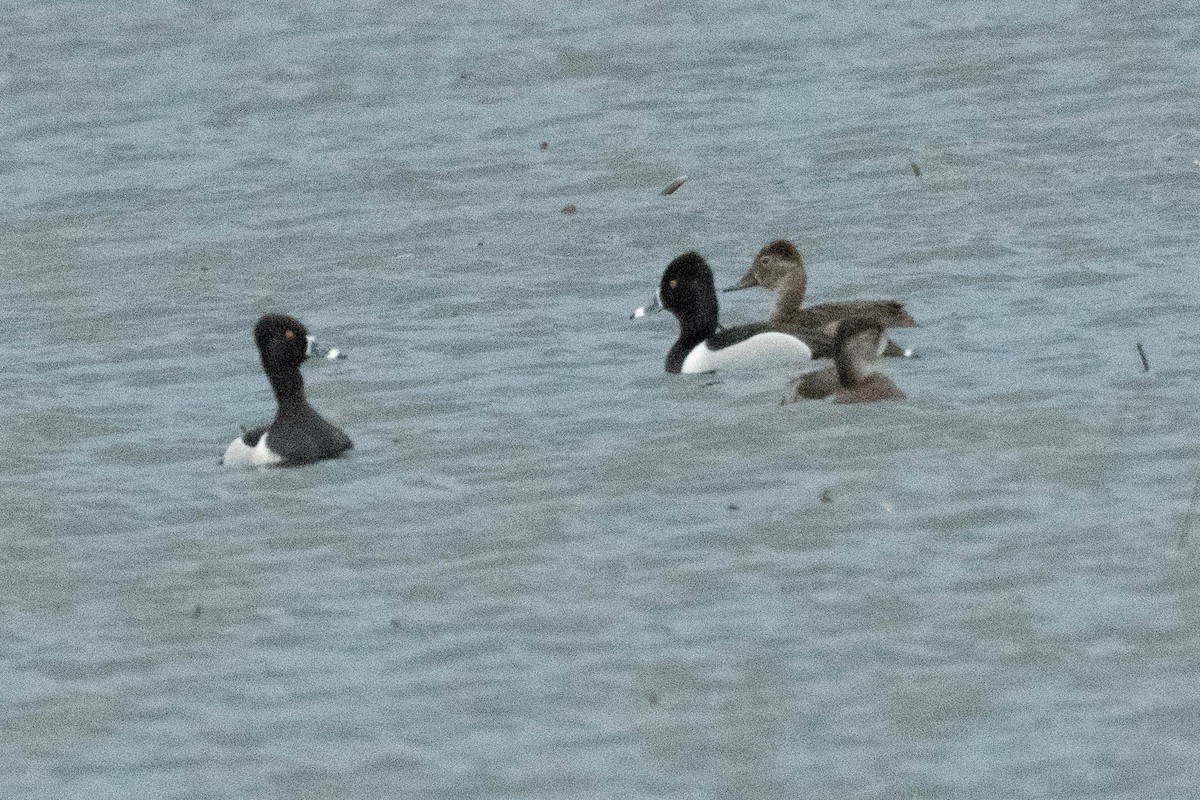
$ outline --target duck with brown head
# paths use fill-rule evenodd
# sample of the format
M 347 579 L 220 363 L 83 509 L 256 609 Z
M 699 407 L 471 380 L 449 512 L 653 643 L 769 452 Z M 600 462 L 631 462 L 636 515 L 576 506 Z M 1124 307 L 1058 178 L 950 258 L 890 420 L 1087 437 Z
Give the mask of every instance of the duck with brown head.
M 763 247 L 755 257 L 750 268 L 736 284 L 723 290 L 727 292 L 758 286 L 776 293 L 776 304 L 769 323 L 777 330 L 786 330 L 793 328 L 822 330 L 832 335 L 842 320 L 857 317 L 875 320 L 885 327 L 914 327 L 918 325 L 901 303 L 893 300 L 860 300 L 826 303 L 803 307 L 807 286 L 807 276 L 803 257 L 793 243 L 785 239 L 779 239 Z M 885 356 L 912 356 L 912 351 L 889 342 Z
M 881 326 L 877 321 L 863 318 L 850 318 L 839 325 L 835 343 L 834 365 L 804 374 L 793 380 L 785 400 L 823 399 L 829 397 L 836 403 L 855 403 L 902 399 L 906 395 L 881 371 L 880 364 L 886 340 Z

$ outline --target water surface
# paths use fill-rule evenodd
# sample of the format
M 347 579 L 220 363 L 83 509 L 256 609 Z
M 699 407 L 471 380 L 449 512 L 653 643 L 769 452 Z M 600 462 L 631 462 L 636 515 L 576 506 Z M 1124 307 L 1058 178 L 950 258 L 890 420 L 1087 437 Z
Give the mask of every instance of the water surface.
M 0 567 L 0 784 L 6 797 L 1191 797 L 1200 710 L 1195 542 L 1178 540 L 1195 481 L 1196 245 L 1198 12 L 1191 6 L 814 3 L 591 4 L 578 8 L 448 3 L 160 4 L 148 9 L 42 0 L 0 6 L 0 212 L 2 220 L 0 499 L 7 510 Z M 923 358 L 887 366 L 908 400 L 866 407 L 778 404 L 790 373 L 685 378 L 661 373 L 673 320 L 627 321 L 673 255 L 697 247 L 731 283 L 762 244 L 784 235 L 807 254 L 812 299 L 901 297 L 923 326 L 902 336 Z M 269 419 L 272 404 L 249 333 L 265 311 L 288 311 L 351 357 L 305 367 L 311 400 L 356 441 L 350 457 L 299 470 L 225 471 L 215 461 L 239 426 Z M 747 292 L 721 296 L 728 322 L 765 318 L 769 296 Z M 671 197 L 658 192 L 681 173 L 691 179 Z

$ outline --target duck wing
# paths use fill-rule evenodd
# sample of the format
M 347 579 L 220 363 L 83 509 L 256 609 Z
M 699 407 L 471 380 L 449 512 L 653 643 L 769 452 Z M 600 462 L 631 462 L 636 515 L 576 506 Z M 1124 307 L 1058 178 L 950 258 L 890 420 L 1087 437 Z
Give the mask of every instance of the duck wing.
M 772 322 L 791 327 L 820 329 L 825 330 L 842 320 L 852 317 L 860 317 L 876 321 L 885 327 L 916 327 L 917 324 L 901 303 L 891 300 L 856 300 L 851 301 L 824 303 L 801 308 L 785 308 L 777 306 L 772 317 Z
M 830 366 L 803 374 L 793 380 L 790 385 L 790 399 L 794 400 L 813 399 L 820 399 L 829 397 L 841 387 L 835 367 Z

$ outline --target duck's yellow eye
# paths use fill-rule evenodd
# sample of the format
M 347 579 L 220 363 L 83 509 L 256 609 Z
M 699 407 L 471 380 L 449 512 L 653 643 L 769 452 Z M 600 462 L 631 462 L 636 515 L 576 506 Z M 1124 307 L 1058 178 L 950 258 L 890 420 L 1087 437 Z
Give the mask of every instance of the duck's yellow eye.
M 669 288 L 677 288 L 678 283 L 678 279 L 673 279 L 669 281 Z
M 295 333 L 293 330 L 289 329 L 285 331 L 284 337 L 288 339 L 292 339 L 295 337 Z

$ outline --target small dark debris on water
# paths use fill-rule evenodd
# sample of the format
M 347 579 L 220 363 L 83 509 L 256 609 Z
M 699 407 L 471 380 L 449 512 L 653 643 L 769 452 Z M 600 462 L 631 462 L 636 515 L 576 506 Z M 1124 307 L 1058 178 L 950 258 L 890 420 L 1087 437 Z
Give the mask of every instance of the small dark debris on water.
M 646 695 L 646 699 L 651 707 L 656 707 L 659 703 L 659 698 L 656 692 L 652 691 L 648 691 Z
M 1194 521 L 1197 503 L 1200 501 L 1200 475 L 1198 475 L 1193 487 L 1192 493 L 1188 507 L 1180 523 L 1177 535 L 1177 544 L 1180 548 L 1186 546 L 1189 534 Z
M 914 175 L 917 177 L 922 177 L 922 171 L 919 165 L 915 162 L 910 162 L 910 166 Z
M 670 195 L 677 191 L 688 179 L 688 175 L 681 175 L 673 181 L 661 191 L 661 195 Z
M 199 604 L 195 604 L 192 614 L 193 618 L 199 618 L 202 613 L 202 606 Z
M 391 618 L 390 621 L 390 627 L 394 630 L 398 630 L 401 626 L 401 621 L 397 618 Z
M 543 150 L 548 150 L 550 145 L 548 141 L 542 141 L 539 146 L 539 149 Z
M 572 203 L 565 206 L 560 212 L 567 215 L 575 214 L 577 211 L 577 206 Z
M 484 247 L 484 243 L 483 241 L 479 241 L 476 246 L 479 247 Z
M 740 505 L 735 503 L 731 503 L 727 505 L 727 509 L 731 511 L 736 511 L 740 510 Z
M 1137 350 L 1142 362 L 1144 372 L 1150 372 L 1150 367 L 1148 358 L 1142 343 L 1138 342 L 1136 345 Z
M 819 499 L 820 503 L 828 503 L 832 502 L 833 498 L 831 490 L 826 489 L 821 492 Z

